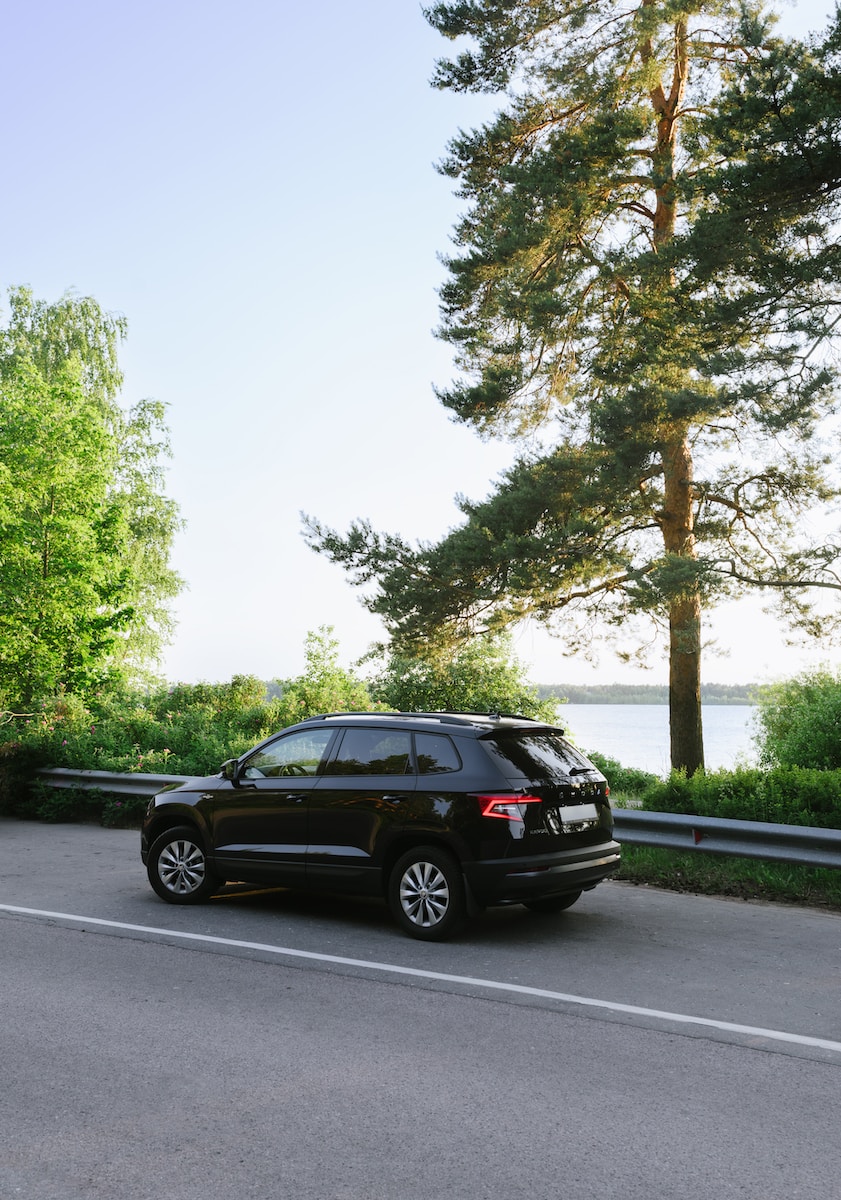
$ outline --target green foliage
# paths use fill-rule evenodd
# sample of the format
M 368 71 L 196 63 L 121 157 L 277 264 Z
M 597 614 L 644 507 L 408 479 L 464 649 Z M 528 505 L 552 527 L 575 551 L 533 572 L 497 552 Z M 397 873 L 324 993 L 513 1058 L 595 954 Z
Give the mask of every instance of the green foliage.
M 792 767 L 778 767 L 770 770 L 742 768 L 705 773 L 700 772 L 688 778 L 684 772 L 672 772 L 665 781 L 654 777 L 641 794 L 641 805 L 645 810 L 834 829 L 841 828 L 841 771 L 825 771 Z
M 0 743 L 0 813 L 15 813 L 27 797 L 27 789 L 34 774 L 38 767 L 45 765 L 43 757 L 37 744 L 33 744 L 31 740 L 13 736 Z M 4 732 L 14 734 L 15 730 L 6 721 L 6 728 Z
M 291 724 L 304 718 L 322 713 L 349 711 L 366 711 L 375 707 L 367 685 L 350 671 L 339 664 L 339 645 L 332 626 L 323 626 L 316 632 L 311 632 L 306 636 L 305 649 L 306 667 L 304 673 L 296 678 L 278 681 L 281 688 L 279 711 L 283 725 Z
M 655 775 L 638 768 L 623 767 L 617 760 L 603 755 L 597 751 L 587 750 L 586 755 L 604 775 L 610 787 L 612 798 L 621 804 L 626 800 L 635 800 L 646 792 L 659 778 Z
M 9 319 L 0 332 L 0 707 L 20 710 L 63 686 L 67 692 L 86 692 L 109 678 L 126 677 L 156 656 L 169 630 L 168 602 L 181 583 L 168 564 L 169 549 L 179 522 L 174 504 L 163 496 L 159 458 L 168 451 L 162 406 L 145 400 L 126 413 L 115 400 L 122 381 L 116 349 L 124 334 L 124 321 L 104 315 L 93 300 L 68 297 L 51 306 L 34 300 L 26 289 L 11 290 Z
M 525 678 L 523 667 L 513 655 L 510 638 L 477 638 L 453 655 L 430 658 L 409 658 L 394 650 L 390 652 L 381 672 L 371 683 L 371 694 L 388 707 L 403 711 L 433 711 L 437 710 L 514 713 L 550 722 L 556 722 L 556 701 L 550 697 L 542 699 Z
M 113 682 L 86 699 L 63 688 L 36 703 L 29 713 L 6 719 L 7 740 L 0 744 L 0 812 L 46 820 L 80 819 L 97 813 L 105 824 L 126 824 L 139 818 L 145 802 L 136 798 L 52 789 L 31 784 L 38 768 L 66 766 L 78 770 L 199 776 L 216 773 L 224 761 L 240 754 L 281 728 L 319 712 L 376 709 L 364 682 L 338 664 L 338 644 L 328 626 L 306 636 L 306 672 L 283 682 L 270 699 L 264 682 L 250 675 L 235 675 L 230 682 L 159 686 L 143 691 Z
M 245 750 L 283 724 L 278 701 L 266 702 L 264 683 L 250 676 L 236 676 L 228 683 L 163 686 L 144 692 L 116 686 L 107 687 L 86 701 L 75 694 L 62 691 L 38 704 L 35 712 L 15 720 L 15 750 L 8 755 L 15 764 L 23 763 L 29 774 L 39 766 L 64 766 L 81 769 L 190 775 L 203 775 L 217 771 L 224 760 Z
M 104 817 L 105 802 L 101 792 L 94 790 L 65 788 L 57 789 L 37 782 L 31 785 L 27 804 L 22 814 L 47 823 L 58 823 L 78 821 L 93 821 L 99 818 L 102 824 L 118 824 L 114 821 L 106 821 Z M 137 810 L 139 815 L 146 802 L 138 799 Z
M 736 71 L 730 72 L 728 86 L 710 123 L 726 164 L 715 176 L 700 176 L 694 184 L 704 201 L 704 212 L 695 228 L 698 245 L 697 270 L 715 274 L 722 257 L 722 232 L 730 246 L 724 257 L 737 253 L 746 277 L 762 290 L 773 274 L 760 266 L 774 235 L 785 225 L 808 237 L 811 222 L 841 186 L 841 144 L 838 133 L 841 110 L 841 12 L 837 9 L 825 36 L 808 47 L 771 38 Z M 816 274 L 826 271 L 837 278 L 839 251 L 837 242 L 813 248 L 809 259 Z M 752 42 L 758 46 L 765 32 L 757 28 Z
M 805 674 L 797 678 L 761 688 L 757 696 L 759 729 L 757 740 L 761 763 L 770 766 L 814 768 L 824 770 L 841 770 L 841 676 L 824 670 Z

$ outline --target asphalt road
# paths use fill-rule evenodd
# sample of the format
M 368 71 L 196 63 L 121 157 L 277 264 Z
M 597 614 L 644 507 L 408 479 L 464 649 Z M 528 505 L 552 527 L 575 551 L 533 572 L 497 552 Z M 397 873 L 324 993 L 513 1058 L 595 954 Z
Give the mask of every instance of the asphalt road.
M 841 1088 L 841 917 L 810 910 L 677 895 L 615 883 L 603 884 L 566 914 L 547 919 L 518 908 L 490 911 L 445 946 L 417 943 L 398 934 L 382 904 L 236 889 L 199 908 L 176 908 L 159 901 L 145 882 L 136 832 L 0 821 L 0 1200 L 229 1200 L 425 1200 L 429 1197 L 662 1200 L 791 1200 L 839 1194 L 838 1099 Z

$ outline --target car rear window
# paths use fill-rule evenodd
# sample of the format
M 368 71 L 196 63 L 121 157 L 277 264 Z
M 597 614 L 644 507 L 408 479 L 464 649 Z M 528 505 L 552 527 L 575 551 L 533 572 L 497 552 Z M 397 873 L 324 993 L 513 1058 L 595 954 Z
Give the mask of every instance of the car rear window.
M 560 734 L 549 731 L 538 733 L 496 733 L 479 741 L 508 778 L 525 778 L 530 780 L 568 778 L 572 772 L 595 769 L 591 763 L 564 738 Z

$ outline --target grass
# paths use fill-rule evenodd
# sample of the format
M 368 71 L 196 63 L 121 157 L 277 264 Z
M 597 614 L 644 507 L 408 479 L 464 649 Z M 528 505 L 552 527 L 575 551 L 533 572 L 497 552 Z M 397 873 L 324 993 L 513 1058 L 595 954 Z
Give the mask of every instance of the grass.
M 678 892 L 807 905 L 841 913 L 841 871 L 767 862 L 759 860 L 699 853 L 684 853 L 643 846 L 622 846 L 622 867 L 614 878 L 637 884 L 647 884 Z

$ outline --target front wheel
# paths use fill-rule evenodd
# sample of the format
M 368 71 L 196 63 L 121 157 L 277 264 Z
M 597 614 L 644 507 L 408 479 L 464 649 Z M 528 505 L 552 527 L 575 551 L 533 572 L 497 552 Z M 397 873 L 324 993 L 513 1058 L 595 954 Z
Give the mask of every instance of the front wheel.
M 465 888 L 461 870 L 455 858 L 447 852 L 436 847 L 423 846 L 408 851 L 395 864 L 388 882 L 388 899 L 391 910 L 400 927 L 412 937 L 424 940 L 444 940 L 453 934 L 463 922 L 466 914 Z
M 221 880 L 210 871 L 202 842 L 197 832 L 189 827 L 178 827 L 167 831 L 155 840 L 150 849 L 147 862 L 147 874 L 152 887 L 161 898 L 172 904 L 189 904 L 202 902 L 221 886 Z
M 532 911 L 547 914 L 560 912 L 572 906 L 581 896 L 581 891 L 577 891 L 555 896 L 541 898 L 525 902 L 525 907 Z

